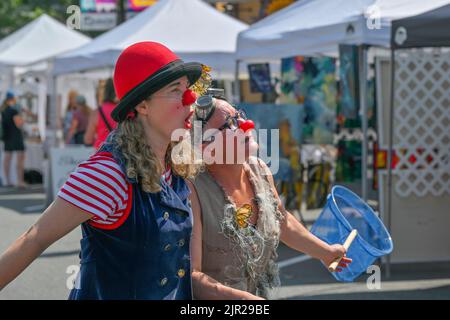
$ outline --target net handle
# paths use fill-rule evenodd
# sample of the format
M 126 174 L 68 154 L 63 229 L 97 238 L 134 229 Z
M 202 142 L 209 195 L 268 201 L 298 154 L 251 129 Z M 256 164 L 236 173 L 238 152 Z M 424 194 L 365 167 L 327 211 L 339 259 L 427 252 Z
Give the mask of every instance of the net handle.
M 346 250 L 347 252 L 349 248 L 353 241 L 356 237 L 358 233 L 356 229 L 353 229 L 345 241 L 343 245 Z M 340 262 L 343 257 L 338 257 L 340 258 L 336 258 L 328 267 L 328 270 L 331 272 L 336 272 L 336 270 Z

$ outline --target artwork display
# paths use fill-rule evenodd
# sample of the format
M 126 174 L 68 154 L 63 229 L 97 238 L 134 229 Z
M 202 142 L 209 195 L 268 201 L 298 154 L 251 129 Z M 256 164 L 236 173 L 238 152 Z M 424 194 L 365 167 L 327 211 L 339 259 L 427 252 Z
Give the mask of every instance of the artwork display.
M 301 141 L 302 143 L 319 144 L 331 144 L 333 141 L 333 134 L 335 130 L 336 124 L 337 87 L 335 74 L 336 70 L 335 59 L 327 57 L 304 57 L 299 56 L 295 57 L 282 59 L 281 82 L 281 95 L 279 99 L 280 103 L 291 103 L 302 104 L 304 109 L 303 127 Z
M 271 83 L 270 67 L 268 63 L 263 64 L 249 64 L 248 69 L 250 81 L 251 92 L 256 93 L 256 92 L 263 93 L 270 93 L 273 91 L 273 87 Z

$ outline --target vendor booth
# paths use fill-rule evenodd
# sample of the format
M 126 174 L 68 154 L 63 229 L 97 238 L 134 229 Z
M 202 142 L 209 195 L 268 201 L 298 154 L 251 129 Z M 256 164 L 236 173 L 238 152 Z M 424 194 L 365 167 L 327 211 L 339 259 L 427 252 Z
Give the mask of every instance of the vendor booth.
M 393 262 L 450 261 L 450 239 L 447 227 L 450 223 L 450 100 L 449 96 L 450 84 L 450 37 L 447 31 L 450 27 L 450 4 L 419 15 L 392 21 L 391 42 L 392 54 L 390 66 L 391 75 L 389 108 L 383 108 L 384 118 L 389 125 L 385 130 L 381 144 L 388 147 L 391 158 L 388 172 L 382 172 L 383 195 L 382 207 L 398 249 L 390 256 Z
M 237 53 L 238 64 L 243 62 L 282 59 L 282 69 L 289 71 L 282 74 L 281 93 L 295 99 L 304 112 L 317 117 L 316 108 L 307 107 L 307 100 L 317 102 L 318 92 L 330 93 L 332 86 L 326 86 L 334 69 L 338 76 L 339 85 L 336 114 L 336 132 L 333 139 L 335 147 L 344 136 L 343 150 L 353 149 L 359 154 L 361 165 L 358 169 L 362 178 L 361 192 L 365 200 L 370 199 L 369 181 L 378 186 L 379 214 L 386 225 L 392 228 L 391 232 L 396 248 L 391 256 L 392 262 L 450 260 L 450 238 L 444 227 L 449 225 L 449 167 L 448 78 L 450 74 L 447 69 L 450 62 L 445 49 L 406 51 L 398 48 L 402 45 L 407 47 L 446 46 L 449 39 L 445 32 L 448 28 L 447 6 L 450 2 L 442 0 L 430 1 L 383 0 L 353 1 L 346 0 L 338 1 L 315 0 L 311 1 L 299 1 L 264 19 L 239 34 Z M 395 51 L 395 87 L 390 89 L 390 47 Z M 393 157 L 389 157 L 389 129 L 393 128 Z M 390 113 L 389 98 L 391 90 L 395 96 L 392 117 Z M 348 137 L 359 137 L 359 148 L 348 141 Z M 359 119 L 356 126 L 348 125 L 351 116 Z M 305 123 L 312 118 L 306 116 L 300 125 L 306 128 Z M 421 112 L 414 117 L 409 114 L 418 108 Z M 351 163 L 351 157 L 340 161 L 345 164 Z M 341 169 L 337 165 L 333 173 L 337 176 Z M 375 168 L 372 178 L 368 173 L 371 167 Z M 417 29 L 408 30 L 411 26 L 413 20 Z M 323 76 L 325 70 L 329 70 L 330 77 Z M 321 80 L 321 89 L 313 88 Z M 417 236 L 424 240 L 417 246 Z M 397 38 L 402 44 L 393 45 Z M 413 99 L 408 98 L 417 94 L 422 95 Z M 391 158 L 393 168 L 389 175 Z M 405 25 L 396 27 L 401 20 Z M 338 145 L 338 158 L 342 152 Z M 347 94 L 353 103 L 346 101 Z M 417 105 L 416 109 L 411 108 L 411 104 Z M 392 191 L 388 187 L 392 180 Z M 339 58 L 336 62 L 328 59 Z
M 73 49 L 89 42 L 89 38 L 69 28 L 44 13 L 38 18 L 23 27 L 0 41 L 0 68 L 2 72 L 0 83 L 0 96 L 2 102 L 8 90 L 13 90 L 18 98 L 18 102 L 25 116 L 26 124 L 24 125 L 26 149 L 26 159 L 25 168 L 43 173 L 43 164 L 44 154 L 43 141 L 48 137 L 48 123 L 52 116 L 47 112 L 48 96 L 52 96 L 52 85 L 53 81 L 50 71 L 52 64 L 52 59 L 57 55 Z M 14 167 L 11 172 L 15 174 Z

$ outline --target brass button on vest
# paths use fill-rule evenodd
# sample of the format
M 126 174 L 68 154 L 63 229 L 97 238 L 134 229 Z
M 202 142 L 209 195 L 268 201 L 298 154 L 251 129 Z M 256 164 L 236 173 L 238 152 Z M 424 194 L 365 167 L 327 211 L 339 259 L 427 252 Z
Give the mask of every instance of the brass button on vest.
M 166 212 L 168 211 L 164 212 L 163 217 L 163 219 L 167 221 L 168 220 L 170 216 L 168 212 Z

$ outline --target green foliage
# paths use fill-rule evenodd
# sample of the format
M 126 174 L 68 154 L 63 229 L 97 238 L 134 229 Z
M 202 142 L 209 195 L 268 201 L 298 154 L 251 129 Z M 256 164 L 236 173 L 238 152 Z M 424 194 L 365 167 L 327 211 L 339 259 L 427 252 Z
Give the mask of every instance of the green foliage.
M 26 24 L 38 17 L 42 14 L 46 13 L 64 24 L 68 16 L 66 12 L 68 6 L 73 5 L 79 5 L 79 0 L 0 0 L 0 39 L 19 29 Z

